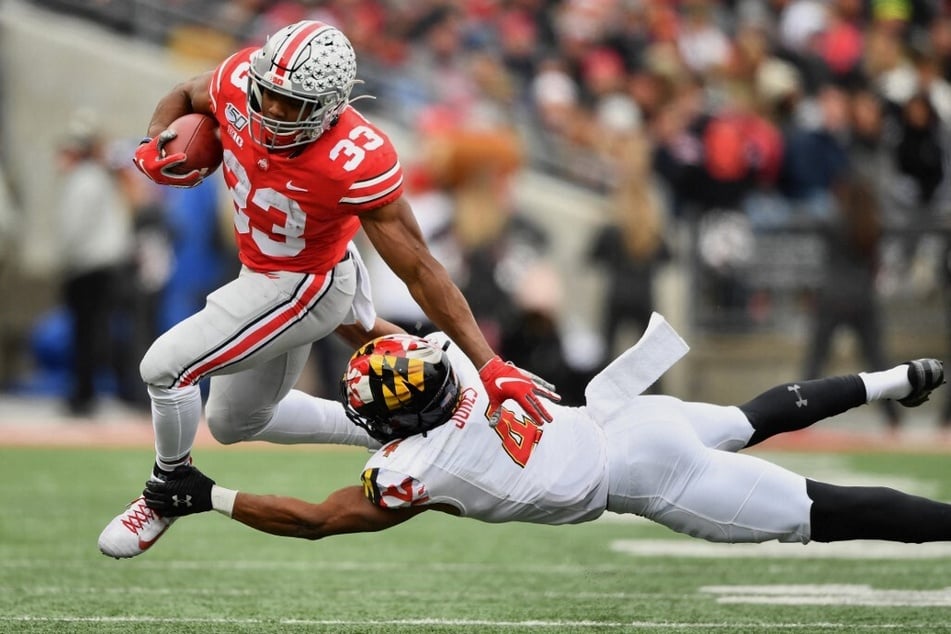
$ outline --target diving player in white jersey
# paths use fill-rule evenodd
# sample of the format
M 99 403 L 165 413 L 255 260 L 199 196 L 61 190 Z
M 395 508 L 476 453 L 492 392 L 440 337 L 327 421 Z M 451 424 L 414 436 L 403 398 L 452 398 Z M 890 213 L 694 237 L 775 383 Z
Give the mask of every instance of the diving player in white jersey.
M 716 542 L 796 542 L 877 539 L 907 542 L 951 540 L 951 505 L 880 487 L 843 487 L 811 480 L 765 460 L 735 452 L 781 432 L 795 430 L 870 401 L 889 398 L 911 407 L 919 405 L 944 381 L 942 363 L 934 359 L 917 359 L 888 370 L 778 385 L 739 407 L 687 402 L 672 397 L 631 393 L 636 368 L 615 362 L 589 385 L 587 406 L 578 408 L 549 404 L 552 422 L 540 424 L 511 402 L 506 403 L 496 425 L 491 427 L 487 397 L 475 367 L 443 333 L 424 338 L 392 334 L 366 343 L 352 356 L 342 381 L 344 404 L 326 408 L 322 425 L 341 426 L 349 419 L 384 445 L 369 458 L 358 485 L 339 489 L 319 505 L 288 497 L 257 495 L 223 488 L 192 466 L 181 467 L 165 482 L 148 482 L 144 495 L 148 506 L 165 516 L 176 517 L 214 509 L 253 528 L 276 535 L 316 539 L 338 534 L 387 529 L 429 509 L 490 522 L 576 523 L 593 520 L 607 510 L 644 516 L 679 532 Z

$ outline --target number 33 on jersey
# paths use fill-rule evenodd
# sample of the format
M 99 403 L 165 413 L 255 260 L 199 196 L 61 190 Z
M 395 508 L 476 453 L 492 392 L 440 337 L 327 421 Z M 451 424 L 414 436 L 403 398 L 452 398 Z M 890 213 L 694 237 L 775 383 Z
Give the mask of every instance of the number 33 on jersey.
M 403 174 L 395 149 L 386 135 L 351 107 L 347 107 L 336 124 L 313 142 L 291 151 L 271 152 L 251 140 L 246 96 L 250 55 L 256 49 L 250 48 L 232 55 L 215 70 L 211 85 L 212 106 L 222 131 L 224 177 L 234 203 L 234 223 L 240 258 L 243 264 L 256 271 L 287 271 L 322 273 L 331 269 L 345 254 L 346 246 L 359 229 L 358 214 L 390 203 L 402 195 Z

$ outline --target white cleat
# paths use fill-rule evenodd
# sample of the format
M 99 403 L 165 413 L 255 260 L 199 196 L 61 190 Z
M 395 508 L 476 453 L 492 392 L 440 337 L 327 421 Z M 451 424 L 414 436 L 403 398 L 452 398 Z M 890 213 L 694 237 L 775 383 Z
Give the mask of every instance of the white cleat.
M 143 497 L 139 497 L 130 504 L 124 512 L 114 518 L 103 530 L 98 539 L 99 550 L 105 555 L 116 558 L 130 558 L 141 554 L 147 550 L 164 534 L 167 529 L 177 518 L 165 518 L 148 507 Z

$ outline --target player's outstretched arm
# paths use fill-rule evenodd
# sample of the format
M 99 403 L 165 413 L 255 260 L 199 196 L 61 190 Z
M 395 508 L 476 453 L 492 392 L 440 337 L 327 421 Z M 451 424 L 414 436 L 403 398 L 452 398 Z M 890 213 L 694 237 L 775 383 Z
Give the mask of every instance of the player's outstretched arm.
M 280 536 L 295 537 L 314 540 L 338 534 L 381 531 L 401 523 L 425 510 L 423 506 L 404 509 L 384 509 L 374 505 L 365 497 L 362 486 L 352 486 L 333 492 L 324 502 L 317 504 L 309 503 L 295 498 L 272 495 L 258 495 L 241 492 L 236 496 L 232 514 L 233 518 L 257 530 Z
M 515 400 L 526 413 L 541 423 L 551 421 L 551 416 L 538 396 L 556 402 L 561 399 L 554 391 L 554 386 L 500 359 L 486 341 L 465 298 L 446 270 L 429 251 L 409 204 L 402 197 L 380 208 L 361 214 L 361 224 L 367 236 L 385 262 L 402 280 L 417 303 L 432 322 L 455 342 L 479 369 L 494 412 L 507 399 Z
M 447 333 L 476 365 L 480 366 L 494 356 L 494 352 L 485 340 L 464 297 L 443 266 L 430 252 L 408 202 L 402 198 L 377 209 L 360 214 L 361 224 L 368 238 L 388 266 L 405 284 L 416 302 L 437 328 Z
M 144 493 L 147 505 L 165 517 L 177 517 L 216 510 L 257 530 L 275 535 L 315 540 L 337 534 L 379 531 L 397 525 L 426 510 L 426 505 L 401 509 L 383 509 L 371 503 L 364 495 L 362 486 L 354 486 L 341 489 L 331 494 L 324 502 L 316 504 L 290 497 L 274 495 L 260 495 L 230 490 L 216 485 L 214 481 L 193 466 L 179 467 L 166 481 L 148 481 Z

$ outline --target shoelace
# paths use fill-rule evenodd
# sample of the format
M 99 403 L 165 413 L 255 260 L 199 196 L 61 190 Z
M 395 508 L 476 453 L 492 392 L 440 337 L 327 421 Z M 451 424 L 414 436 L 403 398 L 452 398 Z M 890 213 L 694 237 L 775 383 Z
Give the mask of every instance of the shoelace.
M 158 518 L 154 511 L 146 505 L 144 499 L 141 498 L 132 503 L 121 522 L 130 532 L 137 535 L 144 528 L 146 524 Z

